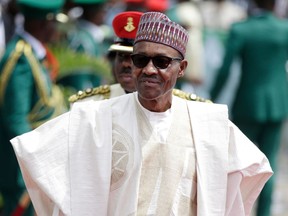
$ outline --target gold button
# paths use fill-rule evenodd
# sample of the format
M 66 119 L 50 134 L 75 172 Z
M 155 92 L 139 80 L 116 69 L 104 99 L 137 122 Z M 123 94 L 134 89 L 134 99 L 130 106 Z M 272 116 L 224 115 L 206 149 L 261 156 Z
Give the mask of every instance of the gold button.
M 77 92 L 77 95 L 80 96 L 84 94 L 84 92 L 80 90 L 80 91 Z
M 190 94 L 190 99 L 192 100 L 196 100 L 197 98 L 198 97 L 194 94 Z
M 85 91 L 86 94 L 91 94 L 93 89 L 91 88 L 87 88 Z

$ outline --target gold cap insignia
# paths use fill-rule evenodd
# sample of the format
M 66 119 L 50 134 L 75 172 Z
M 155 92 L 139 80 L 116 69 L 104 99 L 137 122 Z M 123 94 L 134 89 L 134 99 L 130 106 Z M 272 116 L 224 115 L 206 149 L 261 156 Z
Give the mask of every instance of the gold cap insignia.
M 133 24 L 133 17 L 128 17 L 127 20 L 127 24 L 128 25 L 124 26 L 124 28 L 127 32 L 131 32 L 132 31 L 136 28 Z

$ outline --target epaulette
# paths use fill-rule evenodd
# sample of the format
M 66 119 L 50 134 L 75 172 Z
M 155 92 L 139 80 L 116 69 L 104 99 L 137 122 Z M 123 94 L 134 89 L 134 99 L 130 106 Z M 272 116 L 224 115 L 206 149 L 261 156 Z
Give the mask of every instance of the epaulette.
M 196 95 L 196 94 L 184 92 L 184 91 L 177 89 L 173 89 L 173 95 L 174 95 L 187 100 L 196 101 L 208 103 L 212 103 L 212 101 L 207 99 L 205 99 Z
M 42 68 L 39 61 L 36 57 L 32 50 L 32 46 L 23 40 L 19 40 L 16 44 L 14 49 L 11 53 L 8 59 L 3 68 L 3 70 L 2 74 L 0 78 L 0 103 L 3 103 L 4 93 L 8 84 L 8 81 L 11 76 L 18 61 L 21 56 L 24 55 L 28 62 L 30 66 L 31 70 L 40 99 L 40 100 L 42 104 L 43 101 L 44 105 L 50 106 L 54 106 L 54 101 L 50 96 L 45 83 L 42 78 L 42 73 L 41 75 Z
M 70 103 L 73 103 L 77 101 L 91 96 L 98 95 L 103 95 L 104 99 L 108 99 L 110 96 L 110 86 L 108 85 L 103 85 L 98 87 L 92 88 L 88 88 L 82 91 L 82 90 L 79 91 L 75 94 L 69 97 L 69 99 L 68 99 Z

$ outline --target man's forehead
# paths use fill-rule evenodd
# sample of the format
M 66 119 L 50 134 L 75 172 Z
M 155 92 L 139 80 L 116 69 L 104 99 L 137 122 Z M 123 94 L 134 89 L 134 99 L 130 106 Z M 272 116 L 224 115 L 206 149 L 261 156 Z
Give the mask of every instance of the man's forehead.
M 151 42 L 149 41 L 141 41 L 133 45 L 133 53 L 142 53 L 162 55 L 179 55 L 180 53 L 175 49 L 171 47 L 164 44 Z

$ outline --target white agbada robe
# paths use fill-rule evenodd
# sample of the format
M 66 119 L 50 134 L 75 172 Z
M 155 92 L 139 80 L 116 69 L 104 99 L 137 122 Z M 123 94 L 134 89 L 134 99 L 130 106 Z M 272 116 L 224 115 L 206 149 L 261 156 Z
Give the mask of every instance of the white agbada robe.
M 13 145 L 26 185 L 38 215 L 104 215 L 114 216 L 135 215 L 144 215 L 138 211 L 138 200 L 146 191 L 138 186 L 143 184 L 141 174 L 144 163 L 145 157 L 142 138 L 145 137 L 145 131 L 148 127 L 143 131 L 144 118 L 139 115 L 140 109 L 137 100 L 137 93 L 132 93 L 108 100 L 102 101 L 81 101 L 74 104 L 71 111 L 48 122 L 33 131 L 17 137 L 11 141 Z M 181 119 L 182 114 L 188 116 L 195 148 L 196 160 L 195 166 L 197 179 L 196 191 L 197 215 L 202 216 L 221 216 L 225 215 L 238 216 L 249 215 L 256 199 L 265 183 L 273 173 L 266 157 L 252 142 L 248 140 L 236 126 L 228 120 L 227 107 L 222 105 L 188 101 L 173 96 L 172 111 L 172 119 Z M 191 187 L 181 187 L 183 195 L 189 198 Z M 150 204 L 149 211 L 160 211 L 153 209 L 153 201 L 149 200 Z M 185 134 L 177 131 L 181 139 L 185 140 Z M 173 207 L 169 215 L 178 215 Z M 176 198 L 173 206 L 178 205 Z M 167 179 L 168 183 L 174 179 Z M 180 175 L 182 181 L 186 182 Z M 173 127 L 177 130 L 177 125 Z

